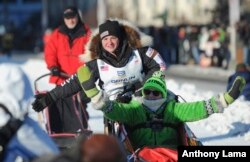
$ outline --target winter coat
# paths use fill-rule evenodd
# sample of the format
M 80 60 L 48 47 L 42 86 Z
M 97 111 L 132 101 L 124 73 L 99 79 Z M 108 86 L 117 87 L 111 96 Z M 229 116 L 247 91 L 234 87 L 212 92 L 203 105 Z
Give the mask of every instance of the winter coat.
M 103 111 L 105 116 L 111 120 L 117 121 L 123 123 L 134 131 L 128 131 L 129 137 L 134 149 L 140 148 L 144 146 L 164 146 L 172 148 L 177 148 L 178 144 L 178 133 L 175 127 L 182 123 L 187 122 L 197 121 L 206 118 L 210 115 L 214 113 L 223 112 L 223 107 L 226 107 L 226 104 L 222 94 L 217 97 L 213 97 L 206 101 L 201 101 L 186 103 L 180 103 L 173 99 L 167 99 L 165 103 L 155 112 L 150 111 L 148 108 L 144 107 L 142 103 L 138 101 L 132 100 L 129 104 L 119 103 L 115 101 L 109 101 L 101 91 L 100 93 L 92 98 L 93 107 Z M 161 128 L 157 127 L 157 125 L 154 127 L 146 126 L 147 121 L 152 121 L 153 118 L 162 119 L 165 126 Z M 144 127 L 136 127 L 139 125 L 144 125 Z
M 47 63 L 47 68 L 50 69 L 54 66 L 58 66 L 61 71 L 66 73 L 70 75 L 74 74 L 80 66 L 84 64 L 84 63 L 79 60 L 79 55 L 84 53 L 85 52 L 85 48 L 84 47 L 88 41 L 91 34 L 91 31 L 89 27 L 85 24 L 77 30 L 73 36 L 73 40 L 70 40 L 68 34 L 67 30 L 61 26 L 53 31 L 53 32 L 50 39 L 47 43 L 44 50 L 46 65 Z M 59 85 L 66 79 L 59 77 L 55 76 L 51 76 L 50 79 L 50 83 L 54 83 L 58 85 Z

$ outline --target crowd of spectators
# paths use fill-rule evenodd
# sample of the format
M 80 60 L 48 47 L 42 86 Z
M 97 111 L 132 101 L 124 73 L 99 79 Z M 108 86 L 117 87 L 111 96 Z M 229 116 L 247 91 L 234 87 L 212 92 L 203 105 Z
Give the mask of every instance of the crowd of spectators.
M 240 39 L 239 43 L 242 48 L 243 57 L 242 62 L 243 63 L 247 65 L 250 65 L 250 21 L 243 17 L 241 21 L 239 21 L 236 25 L 238 36 L 239 41 Z
M 154 27 L 142 28 L 144 32 L 150 35 L 154 38 L 154 48 L 158 49 L 159 53 L 161 53 L 163 58 L 168 65 L 175 64 L 196 64 L 200 65 L 204 67 L 213 66 L 221 67 L 227 69 L 230 61 L 231 55 L 229 48 L 229 33 L 226 26 L 222 24 L 218 25 L 211 24 L 209 25 L 190 25 L 170 26 L 166 26 L 159 28 Z

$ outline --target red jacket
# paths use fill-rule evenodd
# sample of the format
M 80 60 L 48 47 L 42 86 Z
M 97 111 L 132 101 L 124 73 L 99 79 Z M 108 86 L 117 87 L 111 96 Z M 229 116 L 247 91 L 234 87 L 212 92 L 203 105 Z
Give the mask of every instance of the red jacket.
M 44 52 L 46 64 L 48 69 L 51 69 L 51 67 L 55 66 L 59 67 L 61 71 L 66 73 L 70 75 L 74 74 L 77 70 L 79 66 L 80 66 L 84 63 L 83 62 L 79 60 L 79 55 L 84 53 L 85 51 L 85 46 L 89 39 L 91 34 L 91 30 L 88 26 L 84 25 L 85 33 L 75 37 L 74 41 L 73 39 L 72 47 L 70 47 L 69 38 L 65 33 L 61 32 L 58 28 L 54 30 L 49 41 L 45 46 Z M 51 76 L 50 79 L 50 83 L 54 83 L 58 85 L 59 85 L 66 79 L 59 77 L 55 76 Z

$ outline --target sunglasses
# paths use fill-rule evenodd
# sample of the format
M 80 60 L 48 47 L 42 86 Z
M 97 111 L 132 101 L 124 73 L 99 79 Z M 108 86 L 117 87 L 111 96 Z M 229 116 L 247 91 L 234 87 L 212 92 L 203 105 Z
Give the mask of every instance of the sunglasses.
M 149 90 L 145 89 L 144 92 L 145 95 L 150 95 L 151 93 L 155 96 L 157 97 L 161 95 L 161 92 L 157 91 Z

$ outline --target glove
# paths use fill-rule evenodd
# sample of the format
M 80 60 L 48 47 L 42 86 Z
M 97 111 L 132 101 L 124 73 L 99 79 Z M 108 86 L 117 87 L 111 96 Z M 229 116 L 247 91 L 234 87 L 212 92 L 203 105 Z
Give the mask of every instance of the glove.
M 237 76 L 229 90 L 229 91 L 224 94 L 225 101 L 226 101 L 228 105 L 232 103 L 238 98 L 242 91 L 246 83 L 245 79 L 242 77 L 241 76 Z
M 118 94 L 116 100 L 117 102 L 124 103 L 129 103 L 132 99 L 132 95 L 123 94 L 122 96 L 122 94 Z
M 77 72 L 78 78 L 85 93 L 86 93 L 87 97 L 91 98 L 98 94 L 99 92 L 99 91 L 96 87 L 95 83 L 95 79 L 92 74 L 88 67 L 87 66 L 83 66 L 79 68 Z
M 134 96 L 142 96 L 141 90 L 140 90 L 143 86 L 144 85 L 140 82 L 137 82 L 133 85 L 134 89 Z
M 35 96 L 36 99 L 35 100 L 32 104 L 32 108 L 37 112 L 40 112 L 41 111 L 46 107 L 52 104 L 54 101 L 50 94 L 51 93 L 47 93 L 45 94 L 39 94 Z
M 54 67 L 50 68 L 51 74 L 54 76 L 60 76 L 60 72 L 61 72 L 57 66 L 52 66 Z
M 40 99 L 46 96 L 48 94 L 44 93 L 39 94 L 35 95 L 35 99 Z

